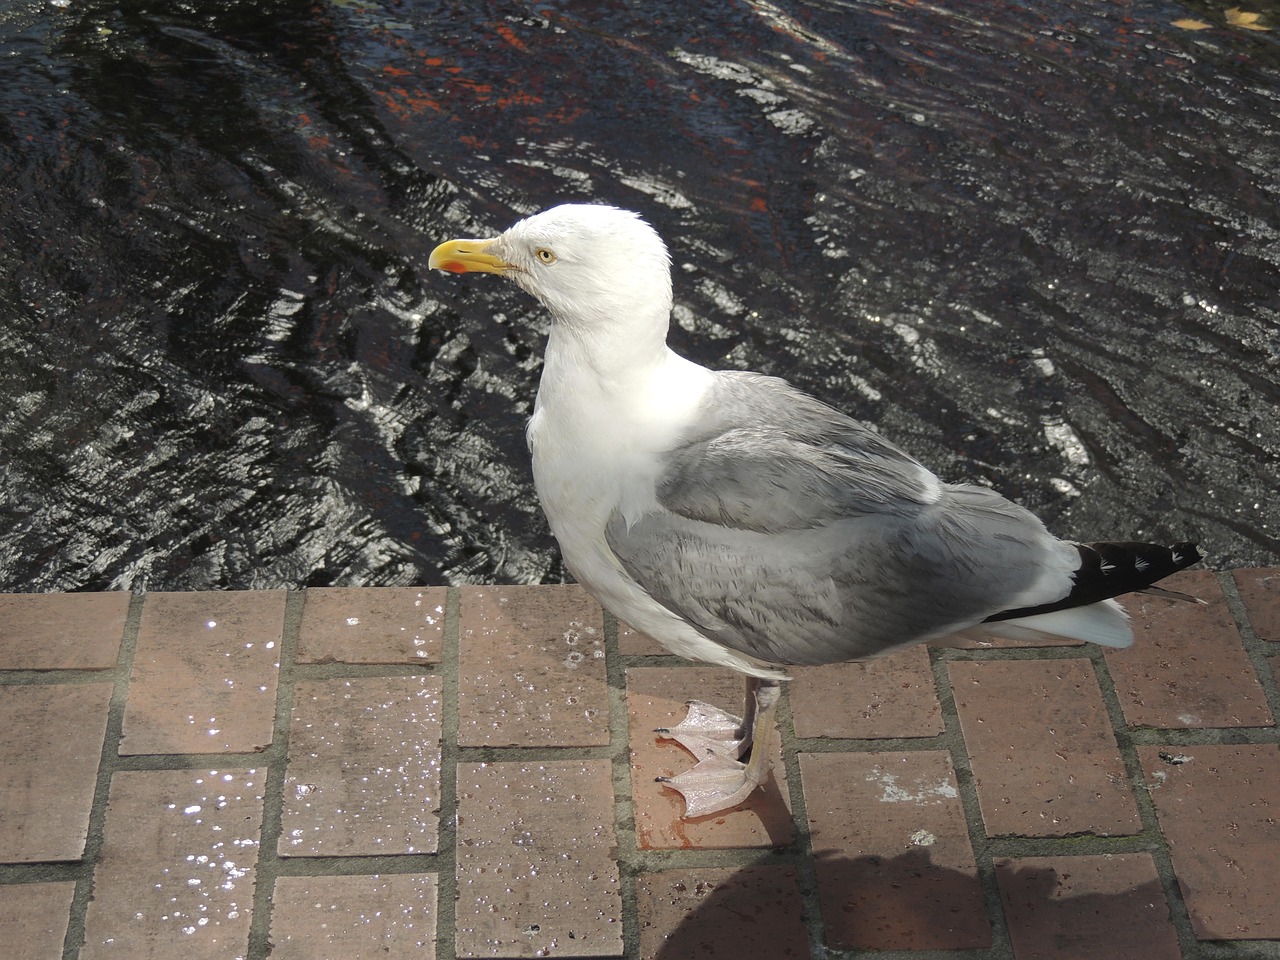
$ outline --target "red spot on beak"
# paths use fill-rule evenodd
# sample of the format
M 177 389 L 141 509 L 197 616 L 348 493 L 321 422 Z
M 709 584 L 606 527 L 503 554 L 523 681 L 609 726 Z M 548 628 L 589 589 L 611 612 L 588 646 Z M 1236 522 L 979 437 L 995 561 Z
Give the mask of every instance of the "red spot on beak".
M 468 266 L 460 261 L 454 260 L 450 260 L 439 264 L 440 268 L 453 273 L 458 274 L 468 272 Z

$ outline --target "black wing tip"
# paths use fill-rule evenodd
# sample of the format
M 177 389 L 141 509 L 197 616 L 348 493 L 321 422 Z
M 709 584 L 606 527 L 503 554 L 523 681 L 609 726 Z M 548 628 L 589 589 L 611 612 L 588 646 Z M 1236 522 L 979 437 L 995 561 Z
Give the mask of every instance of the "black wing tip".
M 1173 562 L 1179 571 L 1186 568 L 1203 559 L 1198 543 L 1190 542 L 1175 543 L 1170 549 Z
M 1082 563 L 1077 575 L 1078 581 L 1092 574 L 1115 577 L 1121 580 L 1132 578 L 1134 582 L 1146 581 L 1147 585 L 1199 562 L 1203 557 L 1196 542 L 1180 542 L 1170 546 L 1143 542 L 1103 541 L 1076 545 L 1081 555 Z
M 1075 575 L 1076 587 L 1072 592 L 1103 593 L 1102 599 L 1145 588 L 1200 561 L 1202 556 L 1195 542 L 1181 542 L 1168 546 L 1153 543 L 1103 541 L 1076 545 L 1082 562 Z
M 1074 575 L 1074 585 L 1069 594 L 1060 601 L 1036 607 L 1005 611 L 987 618 L 992 621 L 1022 617 L 1090 604 L 1146 589 L 1166 577 L 1189 567 L 1203 559 L 1197 543 L 1181 542 L 1170 546 L 1140 542 L 1101 541 L 1092 543 L 1075 543 L 1081 562 Z

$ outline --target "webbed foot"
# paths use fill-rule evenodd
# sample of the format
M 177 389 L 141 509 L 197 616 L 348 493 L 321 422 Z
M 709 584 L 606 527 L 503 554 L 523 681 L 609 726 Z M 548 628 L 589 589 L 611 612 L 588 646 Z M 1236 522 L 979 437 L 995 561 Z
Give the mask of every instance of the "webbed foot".
M 702 701 L 689 701 L 687 715 L 678 725 L 668 728 L 658 728 L 655 732 L 665 738 L 678 742 L 700 761 L 712 755 L 736 760 L 745 752 L 749 745 L 742 719 Z

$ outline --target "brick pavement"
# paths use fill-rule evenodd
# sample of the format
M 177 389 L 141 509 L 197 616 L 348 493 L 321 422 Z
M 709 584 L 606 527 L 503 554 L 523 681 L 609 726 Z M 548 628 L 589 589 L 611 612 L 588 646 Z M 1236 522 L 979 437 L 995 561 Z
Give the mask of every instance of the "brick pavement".
M 875 663 L 796 670 L 781 710 L 775 777 L 742 808 L 694 822 L 680 820 L 681 800 L 653 781 L 692 764 L 682 748 L 653 735 L 694 695 L 737 709 L 741 678 L 676 658 L 606 616 L 577 586 L 341 589 L 180 594 L 0 595 L 0 953 L 6 960 L 433 957 L 788 958 L 857 956 L 1003 958 L 1256 958 L 1280 955 L 1280 740 L 1276 726 L 1280 656 L 1280 568 L 1180 574 L 1172 585 L 1210 601 L 1204 607 L 1139 596 L 1129 602 L 1139 642 L 1128 651 L 993 642 L 907 652 Z

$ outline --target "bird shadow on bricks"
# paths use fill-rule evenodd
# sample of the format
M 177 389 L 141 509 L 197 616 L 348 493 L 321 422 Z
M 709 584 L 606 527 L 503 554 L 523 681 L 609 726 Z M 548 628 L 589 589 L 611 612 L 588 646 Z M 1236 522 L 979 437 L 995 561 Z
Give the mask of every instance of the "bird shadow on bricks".
M 1035 860 L 1003 861 L 997 868 L 1002 903 L 1014 955 L 1059 960 L 1177 960 L 1181 955 L 1162 886 L 1156 876 L 1135 880 L 1133 870 L 1108 871 L 1105 857 L 1083 857 L 1040 865 Z M 933 864 L 928 850 L 913 850 L 896 857 L 818 857 L 815 864 L 825 947 L 840 950 L 963 950 L 991 948 L 993 928 L 976 873 Z M 642 960 L 757 960 L 810 956 L 809 923 L 795 870 L 786 864 L 717 870 L 673 871 L 642 877 L 639 889 L 642 916 L 641 951 Z

